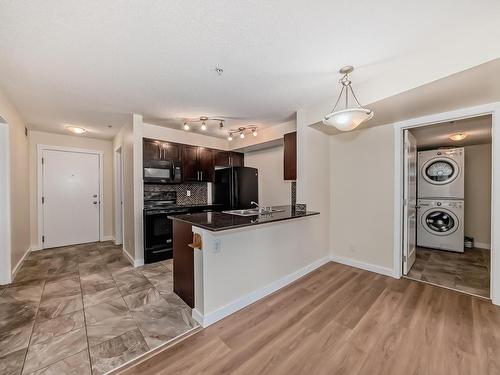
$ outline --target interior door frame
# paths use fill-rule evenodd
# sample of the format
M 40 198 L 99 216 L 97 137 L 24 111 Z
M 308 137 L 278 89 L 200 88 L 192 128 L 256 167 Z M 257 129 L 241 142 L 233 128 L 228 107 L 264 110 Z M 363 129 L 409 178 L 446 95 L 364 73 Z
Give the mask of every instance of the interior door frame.
M 492 122 L 491 126 L 492 136 L 492 167 L 491 190 L 491 241 L 490 296 L 493 304 L 500 305 L 500 257 L 497 253 L 497 244 L 500 244 L 500 102 L 488 104 L 425 116 L 394 123 L 394 150 L 395 154 L 394 175 L 394 277 L 398 278 L 402 277 L 403 223 L 403 191 L 404 135 L 404 130 L 440 123 L 487 115 L 491 115 Z
M 121 145 L 120 145 L 114 149 L 114 163 L 115 173 L 114 196 L 115 208 L 114 212 L 115 216 L 115 236 L 114 241 L 116 245 L 122 245 L 124 236 L 124 225 L 123 200 L 123 149 Z
M 43 193 L 43 172 L 42 160 L 43 152 L 48 150 L 65 152 L 80 153 L 98 155 L 99 161 L 99 221 L 99 241 L 103 241 L 104 237 L 104 232 L 103 227 L 104 223 L 103 218 L 104 197 L 103 188 L 103 181 L 104 177 L 103 170 L 103 162 L 104 152 L 99 150 L 57 146 L 40 144 L 37 144 L 37 224 L 37 235 L 38 243 L 37 250 L 41 250 L 44 249 L 42 240 L 44 224 L 42 199 Z
M 11 187 L 10 168 L 10 135 L 8 123 L 0 116 L 0 190 L 0 285 L 9 284 L 12 280 L 11 257 L 11 215 L 10 192 Z

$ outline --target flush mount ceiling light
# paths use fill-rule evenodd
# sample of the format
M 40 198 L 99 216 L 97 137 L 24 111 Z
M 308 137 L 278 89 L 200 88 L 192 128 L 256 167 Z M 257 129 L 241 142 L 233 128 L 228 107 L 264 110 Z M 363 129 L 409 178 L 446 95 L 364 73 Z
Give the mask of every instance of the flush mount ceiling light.
M 340 81 L 339 81 L 342 87 L 338 98 L 332 110 L 324 117 L 323 122 L 325 125 L 332 126 L 342 131 L 349 131 L 354 129 L 363 122 L 367 121 L 373 117 L 374 113 L 372 110 L 362 107 L 357 98 L 352 88 L 348 75 L 353 72 L 354 68 L 351 66 L 344 66 L 338 72 L 343 75 Z M 345 108 L 337 108 L 343 97 L 345 105 Z M 349 99 L 350 94 L 351 95 L 356 106 L 350 106 Z
M 243 126 L 236 129 L 232 129 L 228 131 L 228 138 L 227 136 L 228 141 L 232 141 L 234 135 L 238 135 L 239 133 L 239 139 L 244 139 L 246 135 L 251 133 L 255 138 L 258 135 L 257 130 L 258 128 L 255 126 Z
M 82 134 L 86 132 L 86 129 L 82 127 L 74 126 L 66 126 L 65 129 L 75 134 Z
M 467 134 L 462 132 L 456 132 L 458 133 L 451 134 L 448 138 L 454 141 L 460 141 L 466 138 L 467 136 Z

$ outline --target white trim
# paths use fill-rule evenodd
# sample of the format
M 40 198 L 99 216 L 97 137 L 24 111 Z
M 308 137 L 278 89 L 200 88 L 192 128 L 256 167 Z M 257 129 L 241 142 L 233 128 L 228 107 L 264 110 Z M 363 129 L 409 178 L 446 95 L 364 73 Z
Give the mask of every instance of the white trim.
M 115 244 L 118 245 L 123 244 L 124 223 L 123 204 L 123 150 L 122 145 L 118 145 L 114 150 L 113 156 L 114 158 L 114 218 Z
M 43 186 L 42 161 L 43 151 L 50 150 L 66 152 L 93 154 L 98 155 L 99 159 L 99 200 L 100 204 L 99 211 L 99 241 L 103 241 L 104 236 L 103 232 L 104 222 L 104 216 L 103 212 L 104 208 L 104 190 L 103 186 L 104 178 L 104 168 L 103 166 L 104 152 L 99 150 L 95 150 L 78 148 L 57 146 L 49 145 L 37 144 L 37 209 L 37 238 L 39 242 L 36 247 L 43 249 L 42 237 L 43 233 L 43 208 L 42 204 Z
M 111 241 L 115 242 L 115 240 L 114 236 L 110 235 L 106 235 L 101 237 L 100 242 Z
M 334 262 L 357 268 L 376 273 L 391 277 L 396 277 L 393 271 L 393 269 L 364 262 L 356 260 L 335 255 L 331 255 L 330 259 Z
M 479 242 L 475 242 L 474 240 L 474 247 L 476 248 L 490 250 L 491 248 L 491 244 L 483 243 Z
M 15 277 L 21 266 L 24 261 L 31 251 L 31 250 L 32 249 L 28 248 L 22 257 L 16 265 L 12 271 L 11 278 L 11 282 L 14 281 Z
M 131 255 L 127 252 L 125 248 L 123 246 L 123 251 L 122 249 L 123 254 L 127 259 L 135 268 L 140 267 L 144 265 L 144 259 L 140 259 L 134 260 Z
M 11 183 L 10 160 L 10 139 L 9 124 L 1 122 L 0 125 L 0 164 L 1 162 L 0 171 L 0 195 L 0 284 L 6 284 L 10 283 L 12 279 L 11 264 L 11 204 L 10 197 Z
M 330 261 L 330 256 L 326 256 L 300 269 L 277 280 L 256 291 L 247 294 L 212 312 L 205 315 L 201 314 L 198 310 L 193 309 L 192 313 L 192 317 L 204 328 L 249 305 L 284 287 L 311 272 Z
M 134 265 L 134 260 L 126 250 L 123 246 L 122 248 L 122 252 L 125 257 L 131 264 L 132 265 Z
M 492 302 L 497 305 L 500 305 L 500 256 L 496 255 L 495 244 L 500 242 L 500 229 L 495 229 L 500 221 L 500 190 L 496 188 L 500 185 L 500 132 L 500 103 L 497 102 L 426 116 L 399 122 L 393 124 L 394 128 L 394 206 L 394 272 L 396 277 L 402 276 L 402 260 L 401 256 L 402 234 L 402 199 L 403 185 L 402 172 L 403 150 L 403 142 L 402 138 L 403 130 L 418 127 L 439 123 L 486 115 L 492 115 L 492 170 L 491 203 L 491 269 L 490 294 Z

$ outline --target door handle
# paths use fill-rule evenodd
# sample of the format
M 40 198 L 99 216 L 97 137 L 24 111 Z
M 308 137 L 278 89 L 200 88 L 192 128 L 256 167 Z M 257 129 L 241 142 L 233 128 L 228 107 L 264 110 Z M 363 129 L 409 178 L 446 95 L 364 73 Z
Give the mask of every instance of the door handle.
M 99 203 L 97 201 L 93 201 L 93 204 L 96 205 Z

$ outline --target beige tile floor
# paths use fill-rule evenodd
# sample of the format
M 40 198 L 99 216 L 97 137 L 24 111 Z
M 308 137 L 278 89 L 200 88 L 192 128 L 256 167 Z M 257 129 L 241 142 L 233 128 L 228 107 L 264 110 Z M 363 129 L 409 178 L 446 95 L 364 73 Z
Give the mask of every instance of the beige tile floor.
M 0 375 L 29 374 L 102 374 L 194 328 L 198 325 L 191 317 L 191 310 L 173 291 L 172 260 L 133 268 L 122 254 L 122 248 L 109 242 L 103 242 L 32 252 L 24 262 L 13 283 L 0 289 Z
M 487 298 L 490 298 L 490 250 L 480 249 L 476 248 L 470 249 L 465 249 L 465 253 L 458 253 L 433 249 L 417 247 L 416 261 L 407 276 L 412 279 L 419 280 Z

